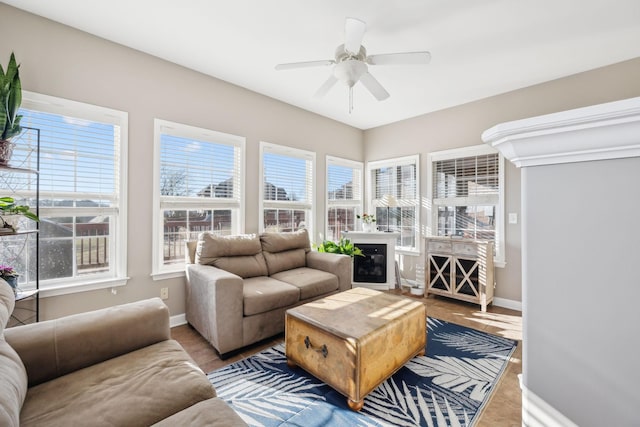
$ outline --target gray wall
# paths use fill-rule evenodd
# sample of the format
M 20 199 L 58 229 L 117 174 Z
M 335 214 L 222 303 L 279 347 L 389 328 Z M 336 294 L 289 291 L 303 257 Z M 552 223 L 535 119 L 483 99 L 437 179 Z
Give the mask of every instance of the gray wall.
M 0 2 L 0 61 L 6 65 L 12 50 L 21 64 L 21 76 L 24 89 L 31 91 L 126 111 L 129 115 L 128 274 L 130 278 L 127 286 L 119 288 L 117 296 L 103 290 L 42 299 L 41 318 L 46 319 L 159 295 L 160 287 L 169 287 L 168 305 L 172 315 L 184 313 L 184 284 L 182 278 L 154 281 L 150 278 L 152 257 L 151 244 L 153 119 L 158 118 L 247 137 L 245 232 L 257 232 L 258 226 L 259 140 L 315 151 L 317 155 L 316 192 L 316 230 L 324 230 L 325 154 L 357 160 L 363 160 L 363 136 L 362 131 L 179 66 L 19 10 Z
M 623 159 L 523 168 L 524 234 L 526 243 L 524 300 L 525 304 L 523 370 L 528 388 L 580 426 L 640 426 L 640 394 L 637 389 L 640 379 L 638 363 L 640 280 L 638 273 L 640 258 L 638 221 L 640 210 L 640 158 Z
M 633 60 L 575 75 L 425 115 L 365 131 L 365 158 L 369 161 L 421 153 L 421 194 L 426 195 L 427 178 L 426 174 L 427 156 L 430 152 L 482 144 L 480 136 L 483 131 L 502 122 L 632 97 L 640 95 L 640 57 Z M 494 296 L 515 301 L 521 301 L 521 225 L 505 224 L 506 252 L 506 268 L 496 268 L 497 285 Z M 505 186 L 505 212 L 520 213 L 520 171 L 509 162 L 505 162 L 506 169 Z M 421 224 L 426 225 L 426 208 L 421 215 Z

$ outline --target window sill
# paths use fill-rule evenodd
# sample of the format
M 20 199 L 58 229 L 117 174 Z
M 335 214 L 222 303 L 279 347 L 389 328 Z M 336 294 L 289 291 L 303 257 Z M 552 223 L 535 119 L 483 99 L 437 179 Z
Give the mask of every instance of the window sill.
M 41 288 L 39 293 L 42 298 L 65 295 L 89 291 L 104 289 L 121 287 L 126 285 L 130 277 L 125 277 L 123 278 L 111 279 L 85 283 L 76 283 L 68 285 L 54 285 L 42 288 Z
M 180 269 L 182 270 L 172 271 L 162 272 L 152 273 L 151 276 L 154 281 L 163 280 L 181 277 L 184 277 L 185 275 L 184 269 Z

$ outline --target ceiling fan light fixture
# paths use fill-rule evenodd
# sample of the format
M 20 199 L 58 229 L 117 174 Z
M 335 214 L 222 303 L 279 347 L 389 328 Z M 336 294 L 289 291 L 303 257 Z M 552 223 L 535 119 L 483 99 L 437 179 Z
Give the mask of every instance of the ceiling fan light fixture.
M 360 79 L 362 75 L 366 73 L 369 70 L 365 62 L 353 59 L 349 59 L 336 64 L 334 68 L 334 76 L 339 80 L 345 83 L 350 88 L 354 86 Z

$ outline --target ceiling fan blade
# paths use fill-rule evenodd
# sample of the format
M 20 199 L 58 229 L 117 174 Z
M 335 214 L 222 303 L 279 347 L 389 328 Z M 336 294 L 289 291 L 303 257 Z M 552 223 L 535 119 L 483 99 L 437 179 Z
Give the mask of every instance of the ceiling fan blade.
M 416 52 L 396 53 L 373 55 L 367 57 L 367 63 L 371 65 L 413 65 L 428 64 L 431 59 L 431 52 L 423 51 L 421 52 Z
M 332 73 L 330 76 L 323 84 L 314 95 L 314 98 L 320 98 L 326 95 L 326 94 L 335 84 L 338 80 Z
M 349 53 L 355 55 L 359 53 L 362 42 L 366 28 L 366 23 L 362 21 L 355 18 L 351 18 L 347 17 L 345 24 L 345 38 L 344 49 Z
M 368 72 L 366 72 L 359 78 L 362 83 L 371 93 L 378 101 L 386 100 L 390 95 L 380 83 Z
M 284 70 L 304 68 L 323 66 L 333 65 L 336 62 L 333 60 L 319 60 L 317 61 L 311 61 L 291 63 L 279 64 L 278 63 L 275 67 L 276 70 Z

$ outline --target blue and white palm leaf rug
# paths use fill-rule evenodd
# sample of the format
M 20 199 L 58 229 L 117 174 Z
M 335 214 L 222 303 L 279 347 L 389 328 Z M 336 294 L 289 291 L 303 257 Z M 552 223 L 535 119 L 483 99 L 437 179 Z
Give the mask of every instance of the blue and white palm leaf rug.
M 361 412 L 354 412 L 348 408 L 345 397 L 300 368 L 287 367 L 283 344 L 279 345 L 207 374 L 219 395 L 251 426 L 296 426 L 300 427 L 327 426 L 473 426 L 487 402 L 517 345 L 515 341 L 433 318 L 428 318 L 426 355 L 414 358 L 367 396 Z

